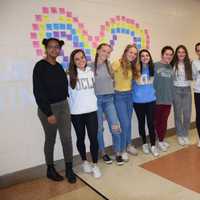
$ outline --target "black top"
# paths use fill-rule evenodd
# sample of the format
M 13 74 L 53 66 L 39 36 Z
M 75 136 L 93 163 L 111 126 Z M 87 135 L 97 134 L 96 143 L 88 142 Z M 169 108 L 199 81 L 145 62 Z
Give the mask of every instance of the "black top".
M 68 95 L 68 83 L 66 74 L 64 70 L 61 65 L 57 62 L 54 66 L 45 60 L 39 60 L 41 61 L 37 62 L 34 68 L 33 73 L 33 92 L 37 103 L 39 108 L 43 112 L 48 116 L 52 115 L 53 114 L 51 109 L 50 104 L 56 103 L 62 101 L 66 99 Z

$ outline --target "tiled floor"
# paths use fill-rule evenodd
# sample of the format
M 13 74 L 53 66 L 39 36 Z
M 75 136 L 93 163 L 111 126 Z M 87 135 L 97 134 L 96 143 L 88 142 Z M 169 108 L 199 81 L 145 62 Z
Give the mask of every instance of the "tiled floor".
M 167 152 L 161 154 L 160 157 L 155 159 L 152 155 L 144 155 L 140 150 L 138 156 L 130 156 L 130 160 L 122 166 L 117 166 L 115 162 L 111 165 L 105 165 L 101 160 L 99 163 L 103 176 L 99 179 L 95 179 L 90 175 L 82 173 L 79 167 L 75 168 L 78 176 L 98 191 L 109 199 L 116 200 L 195 200 L 200 200 L 200 176 L 199 172 L 200 166 L 200 150 L 193 144 L 196 143 L 196 132 L 191 130 L 190 137 L 192 145 L 185 147 L 179 146 L 176 141 L 176 137 L 173 136 L 167 139 L 171 146 Z M 70 184 L 65 181 L 58 183 L 53 182 L 45 178 L 44 178 L 21 184 L 0 190 L 0 200 L 77 200 L 81 199 L 92 200 L 101 200 L 103 198 L 81 181 L 79 179 L 76 184 Z

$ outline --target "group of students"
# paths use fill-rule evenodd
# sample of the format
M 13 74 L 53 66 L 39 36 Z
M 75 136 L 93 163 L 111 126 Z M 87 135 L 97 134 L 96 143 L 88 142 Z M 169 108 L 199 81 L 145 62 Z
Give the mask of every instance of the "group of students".
M 35 64 L 33 72 L 33 91 L 38 107 L 38 115 L 43 127 L 45 134 L 45 140 L 44 149 L 47 168 L 47 177 L 56 181 L 60 181 L 64 179 L 55 169 L 53 159 L 54 148 L 57 130 L 58 130 L 60 135 L 66 167 L 66 177 L 70 183 L 76 183 L 76 177 L 73 171 L 72 155 L 71 122 L 72 122 L 77 138 L 76 145 L 82 160 L 82 168 L 85 173 L 92 173 L 95 178 L 101 177 L 101 172 L 97 164 L 99 152 L 105 163 L 110 164 L 113 162 L 109 155 L 106 153 L 103 134 L 104 130 L 104 120 L 107 121 L 112 138 L 112 145 L 115 156 L 115 160 L 118 165 L 123 165 L 129 158 L 129 154 L 137 155 L 137 150 L 132 144 L 131 130 L 133 107 L 138 120 L 138 129 L 143 143 L 142 149 L 145 154 L 152 153 L 153 156 L 158 156 L 161 151 L 167 151 L 169 144 L 164 141 L 167 128 L 167 122 L 172 104 L 174 107 L 174 117 L 178 143 L 181 145 L 189 145 L 188 132 L 190 124 L 192 99 L 191 92 L 191 80 L 195 81 L 194 92 L 196 111 L 196 119 L 197 129 L 200 137 L 200 43 L 196 44 L 195 49 L 198 56 L 198 60 L 190 61 L 186 47 L 182 45 L 178 46 L 174 52 L 173 48 L 169 46 L 165 46 L 161 51 L 161 61 L 154 63 L 150 53 L 147 49 L 138 50 L 135 45 L 127 45 L 120 59 L 110 64 L 109 59 L 113 47 L 106 43 L 100 44 L 97 48 L 94 62 L 87 63 L 86 55 L 82 49 L 76 49 L 71 52 L 69 66 L 66 73 L 56 59 L 59 55 L 64 42 L 55 38 L 43 39 L 46 52 L 46 57 Z M 89 138 L 92 163 L 88 162 L 86 151 L 85 141 L 86 129 Z M 147 141 L 145 127 L 145 121 L 147 121 L 150 142 Z

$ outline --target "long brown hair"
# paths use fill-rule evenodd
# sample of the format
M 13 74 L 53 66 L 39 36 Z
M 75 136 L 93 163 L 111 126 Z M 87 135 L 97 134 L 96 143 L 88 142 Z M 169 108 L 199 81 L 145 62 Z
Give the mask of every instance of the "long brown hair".
M 126 54 L 130 48 L 134 48 L 133 47 L 137 50 L 137 49 L 136 45 L 132 44 L 128 44 L 130 45 L 127 45 L 125 49 L 124 50 L 124 51 L 120 60 L 120 64 L 122 68 L 123 72 L 123 74 L 126 78 L 128 75 L 128 68 L 131 67 L 132 73 L 133 75 L 133 71 L 136 66 L 137 60 L 138 55 L 135 60 L 131 62 L 129 61 L 128 60 Z
M 96 50 L 95 58 L 94 63 L 94 73 L 96 77 L 97 75 L 97 66 L 98 58 L 99 54 L 98 56 L 98 50 L 99 50 L 104 46 L 106 46 L 110 48 L 111 50 L 112 48 L 112 46 L 106 43 L 103 43 L 99 44 L 99 45 Z M 109 66 L 108 60 L 106 58 L 105 62 L 108 73 L 109 74 L 112 79 L 113 77 L 111 70 Z
M 148 64 L 149 70 L 149 75 L 150 77 L 154 76 L 154 65 L 152 57 L 150 53 L 147 49 L 143 49 L 139 51 L 138 60 L 138 65 L 137 63 L 136 67 L 133 68 L 133 79 L 137 79 L 141 76 L 143 69 L 143 65 L 141 59 L 141 55 L 144 51 L 145 52 L 149 55 L 150 59 Z
M 184 45 L 180 45 L 176 48 L 175 53 L 173 59 L 171 63 L 172 67 L 176 69 L 174 70 L 177 71 L 178 69 L 178 62 L 179 64 L 178 55 L 178 51 L 181 47 L 184 50 L 186 55 L 183 62 L 184 62 L 185 72 L 185 76 L 187 77 L 184 77 L 188 80 L 192 80 L 192 67 L 191 63 L 187 49 Z
M 84 51 L 81 49 L 77 49 L 73 50 L 70 56 L 70 60 L 68 72 L 70 79 L 70 85 L 73 90 L 76 86 L 77 80 L 78 80 L 78 76 L 77 67 L 74 61 L 74 58 L 77 53 L 81 52 L 86 59 L 86 57 Z M 87 62 L 86 64 L 85 68 L 87 66 Z

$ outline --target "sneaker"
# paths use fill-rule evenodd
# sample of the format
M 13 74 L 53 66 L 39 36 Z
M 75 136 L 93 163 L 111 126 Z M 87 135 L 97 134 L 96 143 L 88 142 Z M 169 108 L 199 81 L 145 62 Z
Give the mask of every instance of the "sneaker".
M 167 151 L 167 147 L 165 146 L 163 142 L 158 142 L 158 146 L 161 151 L 166 152 Z
M 170 147 L 170 144 L 165 141 L 163 141 L 163 143 L 167 149 L 168 148 Z
M 87 173 L 91 173 L 92 172 L 92 168 L 91 164 L 87 161 L 84 161 L 82 165 L 83 172 Z
M 123 161 L 122 156 L 116 156 L 116 161 L 117 165 L 123 165 L 124 163 L 124 159 Z
M 178 144 L 182 145 L 183 147 L 185 145 L 185 141 L 184 141 L 183 137 L 178 136 L 177 138 L 178 142 Z
M 149 154 L 150 152 L 149 153 L 149 148 L 148 144 L 144 144 L 143 143 L 142 148 L 144 154 Z
M 190 143 L 189 138 L 187 137 L 183 137 L 183 139 L 186 145 L 189 145 Z
M 102 157 L 103 159 L 103 161 L 107 164 L 111 164 L 112 162 L 111 158 L 106 154 Z
M 126 162 L 128 162 L 129 158 L 128 157 L 128 153 L 127 152 L 123 152 L 121 156 L 122 156 L 122 159 Z
M 155 156 L 155 157 L 159 156 L 159 152 L 156 146 L 151 146 L 150 150 L 153 156 Z
M 197 147 L 199 147 L 200 149 L 200 140 L 197 145 Z
M 130 154 L 135 155 L 139 154 L 138 153 L 137 149 L 133 146 L 128 146 L 127 148 L 127 152 Z
M 100 178 L 101 177 L 101 173 L 99 167 L 95 164 L 92 168 L 92 173 L 95 179 L 96 178 Z

